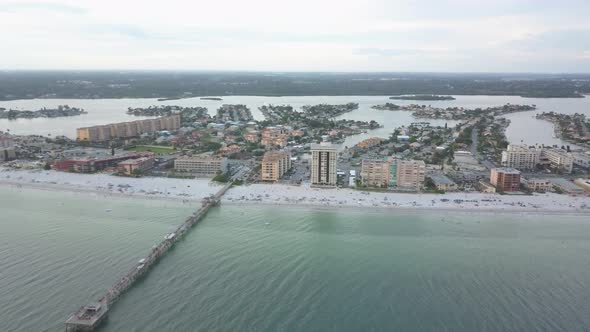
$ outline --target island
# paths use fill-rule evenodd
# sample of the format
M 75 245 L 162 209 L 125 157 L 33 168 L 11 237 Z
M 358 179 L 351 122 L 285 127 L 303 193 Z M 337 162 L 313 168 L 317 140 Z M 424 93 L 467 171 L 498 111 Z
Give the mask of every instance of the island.
M 438 101 L 455 100 L 455 98 L 451 96 L 433 95 L 403 95 L 399 96 L 393 96 L 388 99 L 397 100 L 407 100 L 426 101 Z
M 80 108 L 71 107 L 67 105 L 60 105 L 56 108 L 43 108 L 36 111 L 24 110 L 19 110 L 11 109 L 7 111 L 4 108 L 0 109 L 0 119 L 18 119 L 25 118 L 23 119 L 44 118 L 54 118 L 63 117 L 78 116 L 83 114 L 87 114 L 87 112 Z
M 181 97 L 166 97 L 164 98 L 158 98 L 157 101 L 165 101 L 178 100 L 183 98 Z
M 384 110 L 395 111 L 400 110 L 401 107 L 399 105 L 391 103 L 386 103 L 384 104 L 371 106 L 371 109 L 380 110 Z
M 402 106 L 401 110 L 408 111 L 413 111 L 412 115 L 417 118 L 435 119 L 454 120 L 468 120 L 476 117 L 485 116 L 498 116 L 511 113 L 531 111 L 536 109 L 536 105 L 526 105 L 508 104 L 501 106 L 497 106 L 485 108 L 480 108 L 470 109 L 459 107 L 438 108 L 429 106 L 412 104 L 413 105 Z
M 141 116 L 151 116 L 164 117 L 176 114 L 179 114 L 181 117 L 181 122 L 184 123 L 193 122 L 203 118 L 208 118 L 208 109 L 203 107 L 193 107 L 171 106 L 167 106 L 160 105 L 158 106 L 151 106 L 147 107 L 133 108 L 129 107 L 126 113 L 130 115 Z

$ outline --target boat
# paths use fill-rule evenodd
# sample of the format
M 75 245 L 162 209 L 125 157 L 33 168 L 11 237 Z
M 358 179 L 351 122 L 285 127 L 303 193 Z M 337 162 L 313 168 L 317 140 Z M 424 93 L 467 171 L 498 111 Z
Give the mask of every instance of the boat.
M 175 237 L 175 233 L 170 233 L 166 235 L 165 239 L 167 240 L 171 240 Z
M 146 259 L 144 258 L 142 259 L 141 259 L 137 262 L 140 264 L 144 264 L 146 261 Z
M 145 265 L 144 264 L 140 264 L 137 268 L 138 270 L 142 269 Z
M 110 212 L 113 210 L 111 209 L 106 209 L 105 212 Z

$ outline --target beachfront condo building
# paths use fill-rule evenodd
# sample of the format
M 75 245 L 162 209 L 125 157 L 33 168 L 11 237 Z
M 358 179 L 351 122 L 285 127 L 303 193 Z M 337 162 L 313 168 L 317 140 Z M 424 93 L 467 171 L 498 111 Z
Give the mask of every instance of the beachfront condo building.
M 322 143 L 318 144 L 312 144 L 311 149 L 312 158 L 311 163 L 311 181 L 312 185 L 336 186 L 337 182 L 337 150 L 335 146 L 329 143 Z
M 228 162 L 226 157 L 204 156 L 181 156 L 174 161 L 174 170 L 178 172 L 186 172 L 206 176 L 214 176 L 219 173 L 223 173 L 227 171 Z
M 513 168 L 502 167 L 500 168 L 494 168 L 491 170 L 490 181 L 491 184 L 496 187 L 497 191 L 504 192 L 514 192 L 519 190 L 520 184 L 520 171 Z
M 425 179 L 425 174 L 426 166 L 424 161 L 420 160 L 399 160 L 397 166 L 397 188 L 404 189 L 419 190 L 423 187 Z
M 502 152 L 502 156 L 501 161 L 502 166 L 507 167 L 514 168 L 520 170 L 534 170 L 537 164 L 539 164 L 540 159 L 541 149 L 535 148 L 530 148 L 526 145 L 519 145 L 511 144 L 507 146 L 507 150 Z
M 291 156 L 289 152 L 285 151 L 268 151 L 264 156 L 262 161 L 261 172 L 261 181 L 270 181 L 275 182 L 279 180 L 291 167 Z
M 390 170 L 391 162 L 387 160 L 377 159 L 363 159 L 361 167 L 361 181 L 364 186 L 372 187 L 387 188 L 390 183 Z
M 145 133 L 153 133 L 162 130 L 178 130 L 180 127 L 180 115 L 174 115 L 166 117 L 140 120 L 129 122 L 118 123 L 80 128 L 77 129 L 77 141 L 100 142 L 107 141 L 112 139 L 136 137 Z
M 526 145 L 517 145 L 509 144 L 507 150 L 502 152 L 502 156 L 501 163 L 503 167 L 508 167 L 523 171 L 528 170 L 534 170 L 537 165 L 545 165 L 571 174 L 575 160 L 574 155 L 562 149 L 529 147 Z
M 571 173 L 573 169 L 574 158 L 571 154 L 564 150 L 560 149 L 554 149 L 544 149 L 542 152 L 541 159 L 549 164 L 549 166 L 555 169 L 563 171 L 567 173 Z

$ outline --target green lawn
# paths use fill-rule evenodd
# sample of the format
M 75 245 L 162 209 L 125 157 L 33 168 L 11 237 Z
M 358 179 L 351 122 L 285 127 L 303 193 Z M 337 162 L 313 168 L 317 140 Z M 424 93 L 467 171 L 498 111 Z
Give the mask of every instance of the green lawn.
M 127 149 L 130 151 L 135 151 L 142 152 L 146 151 L 155 153 L 157 155 L 170 154 L 175 152 L 175 150 L 171 147 L 166 146 L 146 145 L 140 145 Z

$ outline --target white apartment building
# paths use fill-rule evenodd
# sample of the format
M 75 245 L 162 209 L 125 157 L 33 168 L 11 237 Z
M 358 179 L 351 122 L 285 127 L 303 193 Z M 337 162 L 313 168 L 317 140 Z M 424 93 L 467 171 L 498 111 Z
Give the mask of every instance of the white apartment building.
M 575 152 L 571 154 L 574 159 L 573 162 L 576 166 L 584 168 L 590 168 L 590 154 L 586 153 L 579 152 Z
M 213 176 L 220 172 L 222 173 L 226 172 L 228 163 L 226 158 L 215 157 L 209 156 L 181 156 L 174 161 L 174 167 L 175 171 L 182 172 L 188 172 L 197 174 L 202 175 Z
M 568 173 L 571 173 L 573 169 L 574 157 L 569 153 L 561 149 L 553 149 L 544 149 L 542 153 L 541 157 L 547 160 L 550 166 L 564 171 Z
M 329 143 L 322 143 L 320 144 L 312 144 L 311 147 L 312 158 L 311 167 L 311 183 L 314 185 L 318 185 L 335 186 L 337 182 L 337 150 L 335 146 Z
M 502 152 L 502 156 L 501 161 L 502 166 L 507 167 L 514 168 L 520 170 L 534 170 L 540 159 L 541 149 L 535 148 L 530 148 L 526 145 L 517 145 L 511 144 L 507 146 L 507 150 Z

